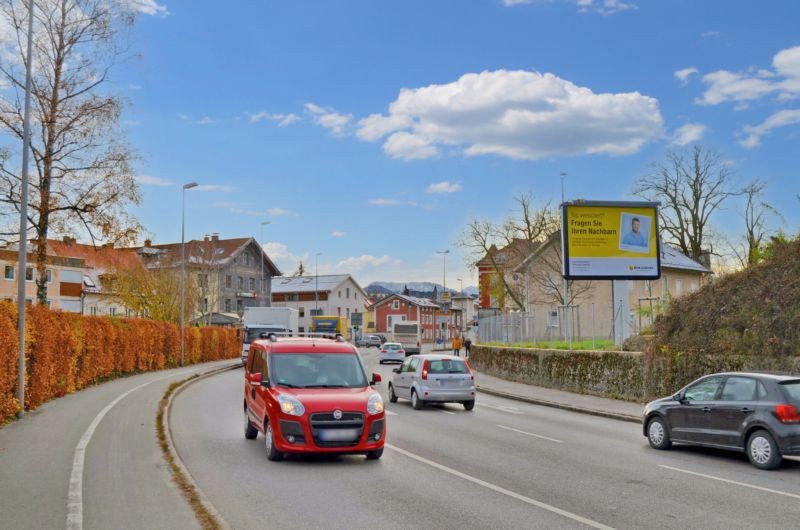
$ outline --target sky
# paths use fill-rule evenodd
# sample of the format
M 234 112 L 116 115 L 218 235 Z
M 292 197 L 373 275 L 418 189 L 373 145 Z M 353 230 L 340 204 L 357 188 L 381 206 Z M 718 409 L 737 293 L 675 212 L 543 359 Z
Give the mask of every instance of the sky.
M 131 57 L 118 64 L 111 81 L 128 102 L 122 122 L 141 160 L 137 167 L 144 202 L 135 211 L 155 243 L 180 241 L 181 185 L 195 180 L 201 186 L 185 192 L 186 239 L 218 232 L 222 238 L 255 236 L 285 273 L 293 273 L 301 259 L 309 271 L 351 273 L 363 286 L 375 280 L 442 282 L 445 264 L 448 287 L 475 285 L 477 274 L 456 241 L 472 218 L 501 221 L 513 207 L 514 195 L 531 192 L 536 201 L 560 202 L 562 172 L 567 199 L 632 200 L 633 183 L 670 149 L 688 149 L 695 143 L 717 150 L 740 186 L 758 178 L 768 183 L 764 198 L 784 215 L 771 219 L 772 229 L 799 230 L 800 154 L 800 4 L 795 2 L 592 0 L 323 0 L 263 1 L 227 0 L 128 0 L 142 12 L 130 37 Z M 733 238 L 742 230 L 741 203 L 732 200 L 712 220 L 714 230 Z

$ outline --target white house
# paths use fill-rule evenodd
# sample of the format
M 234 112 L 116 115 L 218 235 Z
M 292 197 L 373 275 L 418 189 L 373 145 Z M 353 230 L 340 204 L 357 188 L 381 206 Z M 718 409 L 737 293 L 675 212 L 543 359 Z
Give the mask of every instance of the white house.
M 350 327 L 350 317 L 352 313 L 364 313 L 364 302 L 367 298 L 366 293 L 356 281 L 348 274 L 334 275 L 305 276 L 291 277 L 272 277 L 272 307 L 289 307 L 297 309 L 299 313 L 298 331 L 303 332 L 309 330 L 311 323 L 311 317 L 315 315 L 336 316 L 345 316 L 348 320 L 348 327 Z

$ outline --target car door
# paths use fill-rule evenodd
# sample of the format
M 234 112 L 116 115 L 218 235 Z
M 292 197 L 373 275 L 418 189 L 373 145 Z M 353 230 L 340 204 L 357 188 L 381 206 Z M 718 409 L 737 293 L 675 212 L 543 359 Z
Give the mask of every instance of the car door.
M 410 394 L 415 384 L 420 378 L 419 370 L 418 369 L 421 363 L 419 357 L 412 357 L 408 366 L 407 371 L 405 374 L 408 394 L 408 398 L 410 399 Z
M 259 384 L 251 384 L 250 395 L 251 401 L 250 410 L 254 420 L 260 422 L 265 416 L 266 409 L 265 398 L 265 393 L 269 390 Z M 260 373 L 263 381 L 267 376 L 265 351 L 260 350 L 250 350 L 253 357 L 253 365 L 252 374 Z
M 412 359 L 408 358 L 400 365 L 398 373 L 394 374 L 393 379 L 393 385 L 395 393 L 398 397 L 409 398 L 409 390 L 407 381 L 408 371 Z
M 709 431 L 711 425 L 710 420 L 710 415 L 717 402 L 717 397 L 724 378 L 720 376 L 711 376 L 699 380 L 688 387 L 682 392 L 681 401 L 671 408 L 667 414 L 671 429 L 671 436 L 673 440 L 697 443 L 712 443 Z
M 758 384 L 761 384 L 756 378 L 743 376 L 728 376 L 723 384 L 719 399 L 710 413 L 710 427 L 713 443 L 726 446 L 741 447 L 741 434 L 750 416 L 755 413 L 759 392 Z M 762 384 L 762 395 L 767 395 Z

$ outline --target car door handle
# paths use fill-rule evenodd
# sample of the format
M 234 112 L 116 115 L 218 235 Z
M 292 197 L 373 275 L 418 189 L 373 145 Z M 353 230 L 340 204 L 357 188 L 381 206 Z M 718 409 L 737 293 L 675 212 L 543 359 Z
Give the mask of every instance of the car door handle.
M 702 411 L 706 413 L 710 412 L 712 410 L 711 407 L 706 406 L 702 408 Z
M 754 409 L 748 408 L 749 407 L 744 407 L 740 409 L 742 413 L 749 413 L 754 412 Z

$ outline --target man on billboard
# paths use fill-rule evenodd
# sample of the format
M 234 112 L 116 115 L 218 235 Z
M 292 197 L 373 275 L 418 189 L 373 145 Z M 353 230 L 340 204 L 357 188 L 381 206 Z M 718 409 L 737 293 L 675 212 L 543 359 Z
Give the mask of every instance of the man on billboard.
M 622 213 L 622 231 L 623 235 L 620 241 L 620 249 L 636 252 L 649 252 L 649 240 L 650 218 L 646 216 L 635 215 L 628 213 Z

